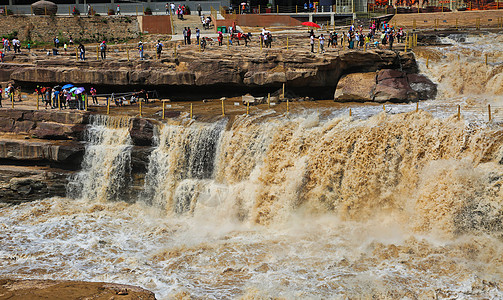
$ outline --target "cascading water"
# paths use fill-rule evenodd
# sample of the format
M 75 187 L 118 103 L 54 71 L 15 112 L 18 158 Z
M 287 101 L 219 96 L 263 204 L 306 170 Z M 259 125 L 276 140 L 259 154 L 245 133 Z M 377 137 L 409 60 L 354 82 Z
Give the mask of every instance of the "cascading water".
M 503 128 L 497 123 L 489 123 L 476 116 L 459 120 L 453 113 L 414 112 L 414 105 L 395 105 L 391 112 L 374 114 L 374 107 L 359 107 L 357 117 L 350 118 L 338 110 L 321 114 L 313 110 L 287 116 L 269 116 L 269 111 L 251 116 L 239 116 L 230 123 L 207 124 L 184 120 L 177 124 L 172 121 L 157 128 L 157 141 L 151 152 L 143 189 L 135 203 L 111 200 L 126 199 L 128 174 L 131 163 L 131 144 L 125 126 L 105 126 L 109 121 L 95 120 L 90 127 L 87 148 L 82 170 L 71 182 L 69 198 L 51 199 L 0 208 L 0 238 L 8 246 L 0 248 L 0 276 L 48 278 L 64 278 L 137 284 L 155 292 L 158 298 L 287 298 L 503 298 Z M 434 78 L 440 85 L 443 98 L 449 94 L 449 73 Z M 423 107 L 435 106 L 445 100 L 456 104 L 460 98 L 449 98 L 422 103 Z M 430 73 L 451 58 L 448 53 L 436 62 L 430 62 Z M 487 96 L 490 102 L 500 95 L 496 88 Z M 456 97 L 469 97 L 458 90 Z
M 81 198 L 103 202 L 109 200 L 123 200 L 125 194 L 130 183 L 131 141 L 128 130 L 128 120 L 124 118 L 120 118 L 96 115 L 91 117 L 91 124 L 86 132 L 85 139 L 87 142 L 86 151 L 82 167 L 82 171 L 72 178 L 68 185 L 68 196 L 76 198 Z

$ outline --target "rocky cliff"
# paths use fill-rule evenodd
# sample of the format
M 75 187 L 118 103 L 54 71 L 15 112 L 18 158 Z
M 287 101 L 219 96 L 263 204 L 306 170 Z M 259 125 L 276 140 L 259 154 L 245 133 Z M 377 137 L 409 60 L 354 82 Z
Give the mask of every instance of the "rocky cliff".
M 342 75 L 357 72 L 373 72 L 383 69 L 396 69 L 409 74 L 417 73 L 417 67 L 413 53 L 383 50 L 330 52 L 324 55 L 318 55 L 303 51 L 285 51 L 275 49 L 261 52 L 251 51 L 241 47 L 229 52 L 221 51 L 207 51 L 202 53 L 188 49 L 177 54 L 176 58 L 172 56 L 172 49 L 165 50 L 167 57 L 160 60 L 130 61 L 118 55 L 118 59 L 102 61 L 90 60 L 83 62 L 77 62 L 73 58 L 57 57 L 32 57 L 21 64 L 14 64 L 19 60 L 23 60 L 22 56 L 13 57 L 9 63 L 0 65 L 0 77 L 10 79 L 22 85 L 28 83 L 34 84 L 71 83 L 79 85 L 123 86 L 150 86 L 166 90 L 172 87 L 210 88 L 215 87 L 246 89 L 260 87 L 278 87 L 285 83 L 292 90 L 314 93 L 324 89 L 331 91 L 332 95 L 339 80 Z

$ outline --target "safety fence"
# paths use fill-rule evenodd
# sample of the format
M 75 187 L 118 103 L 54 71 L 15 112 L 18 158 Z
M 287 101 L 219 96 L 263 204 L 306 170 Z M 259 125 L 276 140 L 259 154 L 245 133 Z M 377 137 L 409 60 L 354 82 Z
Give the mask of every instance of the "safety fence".
M 427 101 L 404 104 L 397 104 L 389 103 L 380 105 L 372 104 L 348 105 L 342 108 L 336 108 L 328 106 L 322 102 L 299 102 L 285 97 L 286 84 L 283 84 L 280 94 L 273 98 L 269 92 L 263 104 L 252 105 L 248 102 L 242 101 L 238 102 L 229 100 L 221 99 L 221 110 L 218 114 L 224 117 L 230 114 L 235 115 L 247 115 L 260 113 L 265 109 L 273 109 L 279 114 L 288 114 L 304 113 L 309 110 L 330 110 L 333 117 L 340 117 L 347 116 L 357 119 L 366 119 L 381 113 L 396 114 L 425 111 L 438 118 L 452 118 L 469 122 L 486 122 L 503 123 L 503 106 L 490 104 L 468 105 L 443 104 L 438 101 Z M 87 111 L 91 109 L 95 111 L 101 107 L 106 106 L 106 114 L 121 115 L 125 114 L 134 116 L 165 119 L 167 115 L 177 115 L 170 112 L 185 113 L 191 119 L 195 117 L 194 110 L 194 103 L 181 102 L 173 102 L 159 98 L 157 91 L 143 91 L 143 97 L 137 92 L 132 92 L 105 94 L 96 95 L 98 103 L 89 104 L 89 97 L 93 97 L 93 95 L 82 94 L 81 101 L 75 108 Z M 14 110 L 16 94 L 10 93 L 8 98 L 11 103 L 10 108 Z M 62 110 L 63 104 L 62 97 L 58 97 L 55 109 Z M 41 109 L 41 97 L 37 94 L 36 110 Z M 131 108 L 126 111 L 121 108 L 137 106 L 136 114 Z M 103 102 L 103 98 L 105 103 L 100 105 L 99 101 Z M 207 109 L 202 110 L 207 115 Z M 17 94 L 20 99 L 22 94 Z M 200 106 L 205 104 L 195 103 Z

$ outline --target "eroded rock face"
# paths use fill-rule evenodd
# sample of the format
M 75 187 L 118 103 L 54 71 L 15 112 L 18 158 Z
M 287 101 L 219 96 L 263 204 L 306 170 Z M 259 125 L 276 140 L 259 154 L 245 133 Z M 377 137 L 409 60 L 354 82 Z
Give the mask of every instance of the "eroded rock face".
M 153 141 L 154 131 L 154 125 L 151 120 L 142 118 L 135 118 L 131 120 L 129 132 L 132 140 L 134 144 L 140 146 L 151 146 Z
M 76 62 L 72 60 L 58 60 L 42 59 L 30 64 L 25 64 L 21 67 L 5 66 L 4 74 L 10 74 L 10 79 L 19 82 L 47 83 L 54 82 L 71 82 L 77 85 L 94 84 L 98 82 L 103 85 L 109 85 L 190 86 L 210 87 L 214 85 L 236 87 L 279 86 L 284 83 L 297 87 L 333 87 L 343 74 L 358 72 L 373 72 L 383 69 L 396 69 L 403 68 L 408 74 L 417 71 L 416 63 L 413 55 L 384 50 L 342 52 L 339 56 L 335 51 L 322 56 L 300 51 L 292 51 L 270 50 L 259 53 L 252 53 L 240 47 L 241 50 L 223 55 L 219 52 L 205 52 L 203 56 L 199 53 L 191 51 L 180 52 L 177 58 L 132 62 L 113 60 L 101 62 L 94 61 Z M 0 64 L 0 75 L 4 66 Z
M 373 97 L 372 92 L 376 84 L 376 72 L 369 72 L 367 73 L 354 73 L 348 74 L 342 77 L 338 84 L 334 97 L 336 102 L 343 102 L 350 101 L 359 102 L 372 101 Z
M 348 74 L 342 77 L 337 86 L 334 96 L 334 100 L 339 102 L 350 101 L 357 101 L 362 102 L 366 101 L 385 102 L 412 102 L 420 100 L 434 99 L 436 97 L 437 89 L 436 85 L 430 80 L 423 75 L 417 74 L 408 74 L 402 71 L 393 69 L 384 69 L 374 73 L 354 73 Z
M 16 167 L 14 166 L 0 166 L 0 202 L 13 204 L 41 199 L 48 197 L 59 196 L 65 196 L 66 192 L 67 176 L 66 171 L 49 171 L 45 168 Z

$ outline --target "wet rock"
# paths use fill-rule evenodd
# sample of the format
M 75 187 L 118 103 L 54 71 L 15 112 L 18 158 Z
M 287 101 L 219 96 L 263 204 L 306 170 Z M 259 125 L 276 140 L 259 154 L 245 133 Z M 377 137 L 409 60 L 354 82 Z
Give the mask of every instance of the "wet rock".
M 437 94 L 437 85 L 425 76 L 420 74 L 408 74 L 407 79 L 410 86 L 414 91 L 418 93 L 419 100 L 423 100 L 434 99 Z
M 75 164 L 79 164 L 84 154 L 84 145 L 79 142 L 63 142 L 53 143 L 49 141 L 38 141 L 10 139 L 0 139 L 0 159 L 31 161 L 48 161 L 57 163 L 74 165 Z
M 0 294 L 13 299 L 31 299 L 54 298 L 49 295 L 57 295 L 57 299 L 132 299 L 155 300 L 155 294 L 142 288 L 135 286 L 113 283 L 93 282 L 54 280 L 32 280 L 10 279 L 5 278 L 0 280 Z
M 129 132 L 134 144 L 138 146 L 151 146 L 153 141 L 154 131 L 154 125 L 152 120 L 141 118 L 135 118 L 131 120 Z
M 18 203 L 38 200 L 50 197 L 59 196 L 65 196 L 67 179 L 69 173 L 63 172 L 54 172 L 34 167 L 16 167 L 2 166 L 0 169 L 0 202 L 5 203 Z
M 376 84 L 376 72 L 369 72 L 367 73 L 355 73 L 344 75 L 338 83 L 334 96 L 334 100 L 337 102 L 355 101 L 362 102 L 368 101 L 372 101 L 372 91 Z
M 405 73 L 397 70 L 384 69 L 378 72 L 377 79 L 377 84 L 373 91 L 373 100 L 377 102 L 385 102 L 389 101 L 394 102 L 403 102 L 418 101 L 418 93 L 411 88 L 407 80 Z

